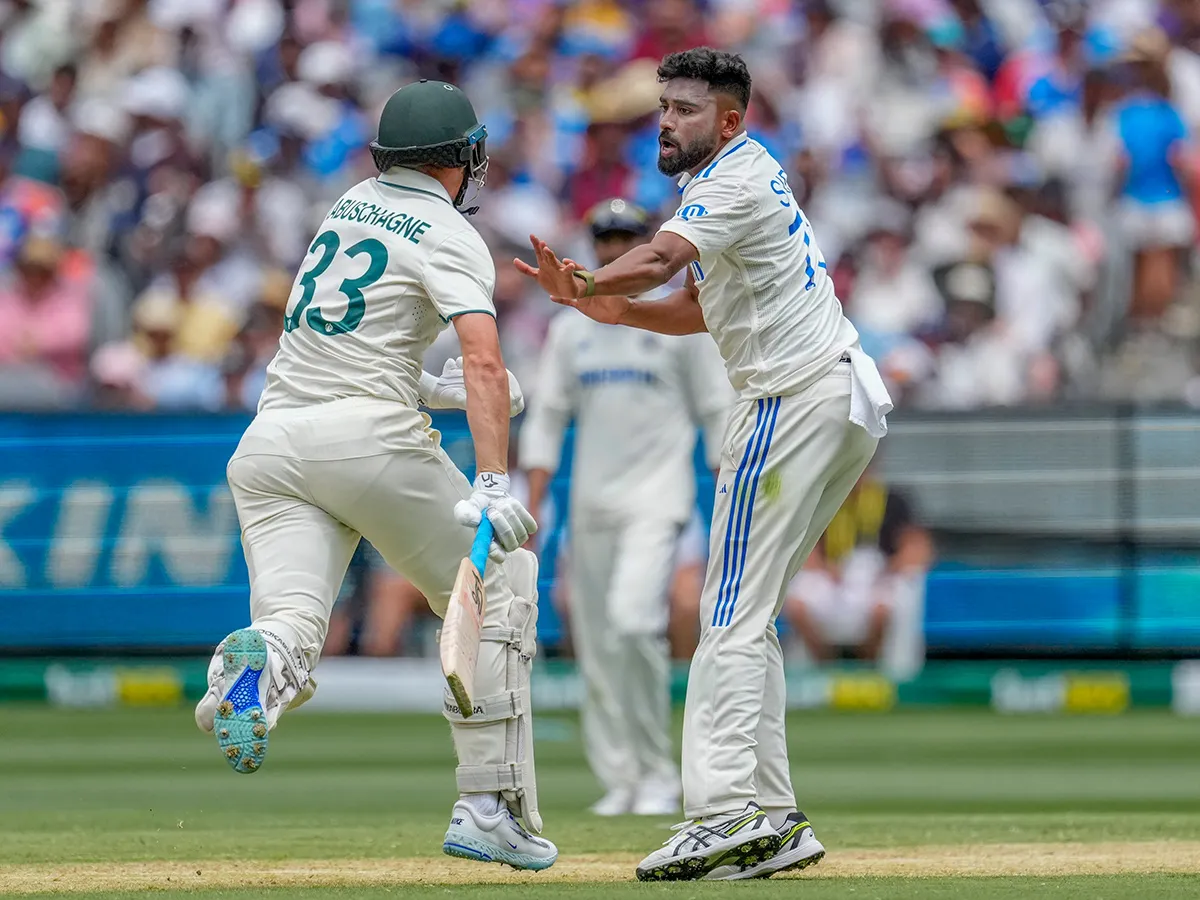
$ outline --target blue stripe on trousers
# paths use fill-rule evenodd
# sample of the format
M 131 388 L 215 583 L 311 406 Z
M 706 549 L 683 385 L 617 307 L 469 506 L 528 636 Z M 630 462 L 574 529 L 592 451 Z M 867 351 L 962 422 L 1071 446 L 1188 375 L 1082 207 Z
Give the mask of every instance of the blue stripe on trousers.
M 752 481 L 747 490 L 747 512 L 744 536 L 738 561 L 735 565 L 734 576 L 732 580 L 732 595 L 725 607 L 723 615 L 718 624 L 724 626 L 729 625 L 740 593 L 741 579 L 745 569 L 752 524 L 753 509 L 758 483 L 763 471 L 770 448 L 782 398 L 777 397 L 767 402 L 773 404 L 770 408 L 770 421 L 761 455 L 758 459 Z
M 736 558 L 741 549 L 741 544 L 744 540 L 743 527 L 743 517 L 746 511 L 747 488 L 753 471 L 758 462 L 766 433 L 769 416 L 769 400 L 759 399 L 758 404 L 759 416 L 747 446 L 748 467 L 745 456 L 739 470 L 740 487 L 735 484 L 734 505 L 731 509 L 727 532 L 723 569 L 729 565 L 730 558 L 734 558 L 734 564 L 727 579 L 723 577 L 722 586 L 714 612 L 712 624 L 717 625 L 721 617 L 721 610 L 729 602 L 736 573 Z
M 729 563 L 731 552 L 730 546 L 734 529 L 734 516 L 743 477 L 747 469 L 747 465 L 755 439 L 764 420 L 764 405 L 761 399 L 758 403 L 758 411 L 755 427 L 747 443 L 745 452 L 736 472 L 724 544 L 724 551 L 722 559 L 722 574 L 716 607 L 720 606 L 725 590 L 730 570 Z M 714 624 L 716 618 L 714 608 Z

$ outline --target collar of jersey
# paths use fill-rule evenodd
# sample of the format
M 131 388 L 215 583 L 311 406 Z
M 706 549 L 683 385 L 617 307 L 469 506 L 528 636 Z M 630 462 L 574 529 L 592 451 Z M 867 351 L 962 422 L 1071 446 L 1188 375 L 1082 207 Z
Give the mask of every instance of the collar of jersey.
M 686 172 L 678 179 L 679 193 L 682 194 L 687 185 L 694 179 L 702 179 L 708 177 L 722 159 L 745 146 L 751 141 L 747 133 L 743 132 L 730 140 L 704 169 L 696 177 Z
M 431 195 L 453 205 L 451 198 L 442 184 L 432 177 L 416 170 L 403 167 L 393 167 L 378 177 L 380 183 L 405 191 Z

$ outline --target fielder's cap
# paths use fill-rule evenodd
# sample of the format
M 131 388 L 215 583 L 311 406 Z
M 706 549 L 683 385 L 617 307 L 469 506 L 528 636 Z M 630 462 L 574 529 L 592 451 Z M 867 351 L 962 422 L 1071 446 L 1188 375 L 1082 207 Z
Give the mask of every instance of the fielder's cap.
M 605 235 L 619 233 L 643 236 L 649 232 L 649 224 L 647 214 L 639 207 L 621 198 L 615 198 L 603 201 L 592 208 L 585 218 L 594 239 Z

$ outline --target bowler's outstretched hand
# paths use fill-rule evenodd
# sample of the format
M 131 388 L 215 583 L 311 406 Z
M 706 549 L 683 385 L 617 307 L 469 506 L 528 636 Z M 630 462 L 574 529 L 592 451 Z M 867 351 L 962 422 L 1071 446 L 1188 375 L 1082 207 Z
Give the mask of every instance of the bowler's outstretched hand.
M 549 294 L 553 302 L 574 308 L 595 321 L 605 324 L 620 324 L 621 319 L 630 306 L 629 298 L 620 296 L 600 296 L 584 297 L 585 282 L 573 274 L 577 271 L 583 271 L 584 267 L 569 258 L 559 259 L 546 243 L 534 235 L 530 235 L 530 241 L 536 256 L 537 268 L 519 259 L 513 259 L 516 270 L 537 281 L 538 285 Z

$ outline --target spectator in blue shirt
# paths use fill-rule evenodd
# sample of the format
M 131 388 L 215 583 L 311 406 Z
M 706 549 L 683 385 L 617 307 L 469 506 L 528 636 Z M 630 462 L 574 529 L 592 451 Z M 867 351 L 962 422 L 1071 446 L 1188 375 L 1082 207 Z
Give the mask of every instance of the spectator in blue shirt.
M 1137 35 L 1127 54 L 1130 91 L 1114 112 L 1121 161 L 1117 182 L 1119 197 L 1117 215 L 1124 238 L 1134 252 L 1134 278 L 1131 317 L 1136 320 L 1157 320 L 1176 296 L 1181 264 L 1181 251 L 1192 243 L 1195 233 L 1195 218 L 1188 199 L 1189 175 L 1186 166 L 1188 131 L 1179 113 L 1169 99 L 1169 81 L 1163 64 L 1170 47 L 1164 34 L 1156 29 Z

